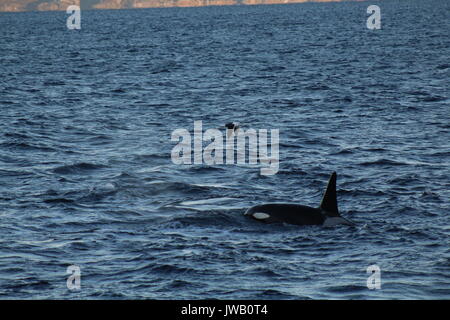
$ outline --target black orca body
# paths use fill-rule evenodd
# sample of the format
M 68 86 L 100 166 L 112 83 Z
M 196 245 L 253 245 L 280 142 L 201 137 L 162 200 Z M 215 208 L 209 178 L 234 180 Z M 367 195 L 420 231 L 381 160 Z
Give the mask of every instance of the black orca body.
M 228 129 L 234 130 L 235 131 L 239 129 L 239 123 L 235 122 L 230 122 L 226 124 L 225 123 L 225 127 Z
M 270 223 L 280 222 L 297 225 L 317 225 L 330 226 L 338 224 L 342 224 L 353 225 L 353 223 L 341 217 L 338 210 L 336 192 L 336 172 L 333 172 L 329 180 L 327 188 L 323 196 L 322 201 L 319 207 L 315 208 L 303 205 L 275 203 L 259 205 L 250 208 L 245 212 L 245 216 L 249 216 L 259 221 Z

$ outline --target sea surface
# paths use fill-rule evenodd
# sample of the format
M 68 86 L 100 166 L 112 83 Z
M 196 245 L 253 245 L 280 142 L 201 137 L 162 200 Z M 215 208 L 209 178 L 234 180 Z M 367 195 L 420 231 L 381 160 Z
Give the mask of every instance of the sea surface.
M 383 1 L 254 6 L 88 11 L 81 12 L 81 30 L 67 30 L 66 12 L 0 13 L 0 299 L 435 299 L 450 299 L 450 31 L 450 1 Z M 192 133 L 195 120 L 203 120 L 203 129 L 220 128 L 234 120 L 244 129 L 279 129 L 279 171 L 274 175 L 261 175 L 261 164 L 174 165 L 170 155 L 177 142 L 170 139 L 174 129 L 184 129 Z M 249 206 L 269 202 L 293 202 L 318 207 L 329 176 L 335 170 L 338 175 L 338 198 L 341 214 L 357 225 L 325 227 L 263 224 L 242 215 Z M 381 10 L 381 30 L 369 30 L 366 26 L 368 4 L 377 4 Z M 68 290 L 68 266 L 78 266 L 81 271 L 80 290 Z M 380 268 L 381 289 L 369 289 L 367 268 L 374 264 Z

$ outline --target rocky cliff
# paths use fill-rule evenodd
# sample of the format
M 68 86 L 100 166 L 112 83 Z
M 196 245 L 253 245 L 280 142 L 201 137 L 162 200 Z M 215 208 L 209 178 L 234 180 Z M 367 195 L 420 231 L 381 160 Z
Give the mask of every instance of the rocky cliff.
M 8 12 L 31 11 L 47 11 L 62 10 L 66 10 L 69 5 L 80 5 L 80 0 L 19 0 L 0 0 L 0 12 Z
M 225 5 L 244 5 L 267 4 L 302 3 L 303 2 L 326 2 L 343 1 L 341 0 L 0 0 L 0 12 L 37 11 L 44 11 L 65 10 L 71 4 L 80 5 L 82 9 L 112 9 L 135 8 L 170 7 L 193 7 L 202 6 Z M 364 0 L 355 0 L 359 2 Z

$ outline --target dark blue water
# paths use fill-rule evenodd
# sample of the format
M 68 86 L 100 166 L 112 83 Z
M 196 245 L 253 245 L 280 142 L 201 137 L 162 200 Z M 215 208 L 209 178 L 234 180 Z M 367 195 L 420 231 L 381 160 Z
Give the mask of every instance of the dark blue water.
M 450 1 L 377 1 L 381 9 L 382 30 L 367 30 L 367 2 L 235 7 L 186 8 L 82 12 L 82 30 L 66 30 L 66 12 L 53 12 L 0 14 L 0 289 L 0 298 L 108 298 L 335 299 L 450 299 L 450 123 L 449 86 L 450 64 L 449 14 Z M 182 127 L 192 132 L 194 120 L 202 120 L 204 129 L 220 127 L 233 120 L 249 128 L 280 129 L 280 169 L 275 176 L 262 176 L 257 165 L 174 165 L 171 160 L 171 131 Z M 338 171 L 338 197 L 341 214 L 355 222 L 358 227 L 338 226 L 332 228 L 261 224 L 242 216 L 247 207 L 264 202 L 294 202 L 317 206 L 330 172 Z M 66 289 L 68 265 L 81 267 L 81 290 L 73 291 Z M 381 268 L 381 290 L 368 290 L 366 267 L 375 264 Z

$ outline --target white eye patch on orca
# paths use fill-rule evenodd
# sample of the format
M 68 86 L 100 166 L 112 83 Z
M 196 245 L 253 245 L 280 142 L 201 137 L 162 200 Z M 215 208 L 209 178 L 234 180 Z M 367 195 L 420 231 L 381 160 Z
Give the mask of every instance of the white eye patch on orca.
M 270 218 L 270 215 L 262 212 L 257 212 L 253 213 L 252 217 L 258 220 L 264 220 Z

